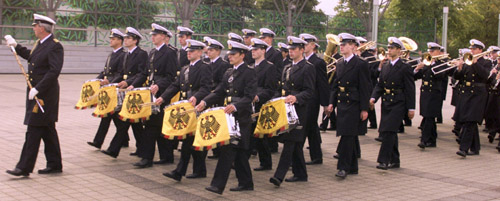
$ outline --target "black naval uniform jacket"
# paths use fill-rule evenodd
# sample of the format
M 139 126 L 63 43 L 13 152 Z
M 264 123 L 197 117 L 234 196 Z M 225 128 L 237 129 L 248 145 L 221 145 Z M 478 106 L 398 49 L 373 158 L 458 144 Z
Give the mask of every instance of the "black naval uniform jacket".
M 208 64 L 199 59 L 193 66 L 187 65 L 182 68 L 179 74 L 173 83 L 165 90 L 161 96 L 164 101 L 169 100 L 177 94 L 177 92 L 180 92 L 180 100 L 189 100 L 193 95 L 196 99 L 196 105 L 206 96 L 210 93 L 211 77 L 211 73 Z
M 24 122 L 25 125 L 38 126 L 48 126 L 58 121 L 59 99 L 59 88 L 58 77 L 61 71 L 63 65 L 64 53 L 63 47 L 58 40 L 51 34 L 42 44 L 38 39 L 32 50 L 30 50 L 18 44 L 15 48 L 18 55 L 27 60 L 28 64 L 28 70 L 27 72 L 28 78 L 34 88 L 40 92 L 36 96 L 42 100 L 45 113 L 42 113 L 37 105 L 38 110 L 34 111 L 35 104 L 37 106 L 35 99 L 29 101 L 28 96 L 30 89 L 27 87 L 26 102 L 26 110 Z
M 135 80 L 132 85 L 135 87 L 150 86 L 154 83 L 154 84 L 158 85 L 159 89 L 155 96 L 157 98 L 164 92 L 166 88 L 170 86 L 175 79 L 178 69 L 177 57 L 175 49 L 174 50 L 172 46 L 164 45 L 158 50 L 155 48 L 152 49 L 149 55 L 146 66 L 140 72 Z M 167 101 L 162 104 L 162 109 L 169 102 Z
M 309 57 L 308 61 L 315 66 L 316 75 L 315 90 L 311 102 L 315 104 L 316 104 L 318 101 L 321 106 L 328 106 L 330 96 L 329 83 L 328 85 L 326 66 L 326 62 L 322 59 L 321 59 L 314 53 Z
M 376 59 L 373 54 L 367 51 L 364 51 L 361 55 L 362 59 L 366 58 L 365 61 L 367 61 L 369 66 L 370 71 L 370 75 L 372 87 L 375 87 L 376 83 L 377 85 L 379 74 L 378 67 L 380 62 L 378 61 L 376 61 Z M 369 58 L 366 57 L 371 57 Z M 371 62 L 373 63 L 370 63 Z
M 179 51 L 179 66 L 182 67 L 186 65 L 189 65 L 190 62 L 187 57 L 187 51 L 185 49 L 181 48 Z
M 403 62 L 402 59 L 398 59 L 398 60 L 393 67 L 390 60 L 385 62 L 382 67 L 378 82 L 373 91 L 371 97 L 375 99 L 375 101 L 382 96 L 382 111 L 379 132 L 397 132 L 404 117 L 408 110 L 415 108 L 415 87 L 413 70 L 409 64 Z
M 210 78 L 212 79 L 211 90 L 215 90 L 215 89 L 221 81 L 227 69 L 232 68 L 232 66 L 225 60 L 220 57 L 218 57 L 213 63 L 211 62 L 209 66 L 210 68 L 212 77 Z M 216 107 L 225 105 L 224 104 L 224 100 L 222 97 L 220 100 L 216 101 L 214 105 L 210 106 Z
M 148 53 L 137 46 L 137 47 L 132 53 L 126 52 L 123 59 L 123 63 L 120 70 L 120 74 L 119 78 L 116 79 L 116 83 L 123 81 L 125 81 L 128 85 L 132 85 L 134 82 L 137 76 L 142 70 L 143 69 L 145 69 L 148 61 Z
M 255 61 L 252 56 L 252 52 L 250 51 L 249 51 L 245 54 L 244 61 L 245 63 L 249 65 L 253 65 L 255 62 Z
M 364 124 L 360 117 L 361 110 L 368 112 L 369 108 L 369 101 L 371 93 L 370 72 L 367 62 L 354 55 L 345 65 L 344 58 L 343 58 L 338 61 L 336 66 L 336 76 L 333 82 L 333 89 L 330 98 L 330 104 L 333 104 L 337 109 L 337 136 L 348 135 L 363 135 L 366 131 L 366 124 Z
M 496 79 L 497 73 L 493 74 L 492 74 L 488 81 L 487 88 L 488 86 L 488 95 L 487 106 L 485 111 L 485 115 L 484 115 L 486 119 L 492 119 L 496 120 L 493 122 L 500 122 L 500 90 L 500 86 L 495 87 L 497 81 Z M 490 134 L 493 131 L 500 129 L 500 125 L 496 124 L 498 123 L 494 123 L 489 125 L 487 123 L 486 125 L 489 130 Z M 497 70 L 500 70 L 500 68 L 496 67 Z M 495 67 L 496 63 L 492 65 Z
M 478 122 L 478 123 L 482 121 L 487 99 L 487 90 L 486 85 L 491 65 L 490 61 L 483 58 L 479 58 L 476 63 L 472 64 L 471 66 L 464 64 L 461 71 L 455 71 L 454 76 L 455 79 L 460 80 L 462 84 L 459 93 L 459 97 L 456 104 L 456 110 L 454 116 L 454 120 L 461 122 Z
M 262 105 L 268 101 L 274 96 L 278 86 L 279 75 L 277 70 L 273 63 L 266 60 L 264 60 L 254 67 L 257 75 L 257 90 L 256 94 L 259 100 L 255 105 L 256 112 L 259 112 Z
M 111 83 L 115 83 L 115 80 L 118 80 L 120 76 L 119 71 L 123 63 L 123 58 L 126 53 L 123 48 L 124 47 L 120 47 L 116 52 L 114 51 L 110 53 L 107 59 L 105 64 L 104 69 L 97 77 L 97 79 L 106 79 Z
M 274 97 L 285 97 L 289 95 L 294 95 L 297 99 L 294 105 L 295 109 L 300 121 L 300 125 L 296 128 L 287 133 L 282 134 L 278 137 L 280 141 L 288 141 L 303 142 L 304 140 L 305 130 L 304 126 L 307 121 L 307 105 L 312 97 L 315 89 L 316 75 L 315 69 L 314 65 L 304 59 L 296 64 L 297 65 L 290 64 L 284 67 L 281 79 L 280 87 L 278 88 L 278 92 Z
M 277 69 L 279 74 L 281 74 L 283 70 L 284 67 L 283 62 L 283 58 L 281 52 L 276 49 L 272 47 L 270 47 L 267 51 L 266 49 L 265 58 L 268 62 L 269 61 L 275 65 Z
M 414 78 L 416 80 L 421 79 L 422 81 L 420 89 L 420 100 L 419 104 L 420 108 L 420 115 L 424 117 L 432 118 L 434 117 L 438 117 L 441 112 L 443 101 L 442 97 L 443 91 L 443 87 L 444 77 L 447 77 L 446 73 L 442 73 L 434 75 L 431 68 L 442 63 L 438 61 L 433 64 L 434 65 L 425 66 L 417 72 L 415 73 Z
M 207 106 L 212 105 L 218 100 L 225 98 L 227 105 L 232 104 L 235 106 L 236 110 L 233 114 L 236 120 L 240 126 L 241 136 L 238 147 L 244 149 L 249 149 L 250 138 L 252 134 L 251 127 L 251 118 L 252 108 L 251 104 L 256 92 L 256 71 L 243 62 L 236 70 L 234 67 L 229 68 L 225 73 L 222 80 L 213 92 L 203 99 L 206 103 Z

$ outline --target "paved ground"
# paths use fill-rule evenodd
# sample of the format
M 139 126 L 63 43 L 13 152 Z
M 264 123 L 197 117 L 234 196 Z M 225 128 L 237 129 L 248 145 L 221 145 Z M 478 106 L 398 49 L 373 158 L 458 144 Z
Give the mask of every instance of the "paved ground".
M 91 116 L 91 110 L 73 110 L 82 83 L 95 75 L 62 75 L 59 80 L 61 85 L 60 120 L 57 125 L 63 157 L 64 173 L 50 176 L 31 174 L 29 178 L 14 178 L 2 172 L 15 166 L 20 155 L 26 128 L 23 124 L 24 112 L 25 83 L 22 75 L 0 75 L 0 105 L 0 120 L 4 122 L 0 129 L 0 200 L 139 200 L 143 199 L 158 200 L 437 200 L 500 200 L 500 155 L 494 148 L 496 144 L 488 144 L 485 132 L 481 134 L 482 149 L 481 155 L 468 157 L 464 159 L 454 154 L 458 150 L 454 135 L 451 132 L 453 107 L 446 101 L 444 111 L 445 123 L 438 125 L 438 147 L 421 151 L 417 146 L 419 134 L 417 127 L 421 120 L 419 115 L 413 120 L 414 127 L 406 127 L 406 134 L 400 134 L 401 169 L 385 171 L 374 168 L 380 144 L 373 140 L 378 134 L 373 129 L 365 136 L 360 137 L 362 152 L 359 175 L 353 175 L 344 180 L 339 180 L 335 177 L 337 161 L 332 158 L 339 140 L 332 131 L 322 133 L 324 160 L 324 165 L 308 166 L 309 183 L 283 183 L 281 188 L 276 188 L 267 181 L 274 171 L 262 172 L 253 172 L 255 190 L 250 192 L 236 193 L 230 192 L 228 188 L 236 185 L 236 179 L 233 171 L 228 182 L 228 187 L 222 196 L 205 191 L 204 187 L 208 186 L 212 177 L 216 161 L 207 158 L 208 178 L 194 180 L 184 179 L 180 183 L 161 176 L 161 173 L 174 169 L 174 165 L 159 165 L 146 169 L 135 169 L 131 164 L 139 160 L 127 154 L 136 150 L 132 147 L 124 149 L 118 159 L 112 159 L 85 143 L 93 138 L 100 119 Z M 35 169 L 45 168 L 45 161 L 42 145 Z M 104 146 L 106 148 L 115 130 L 113 125 Z M 255 168 L 258 164 L 257 158 L 251 157 L 251 166 Z M 275 169 L 279 155 L 274 153 L 273 157 Z M 176 163 L 180 155 L 176 152 Z M 306 150 L 306 160 L 310 159 Z

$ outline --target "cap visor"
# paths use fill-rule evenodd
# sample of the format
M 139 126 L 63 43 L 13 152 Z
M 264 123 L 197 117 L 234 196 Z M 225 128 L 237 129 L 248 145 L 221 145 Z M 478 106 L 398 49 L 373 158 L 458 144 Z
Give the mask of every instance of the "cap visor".
M 227 54 L 232 55 L 233 55 L 239 52 L 240 51 L 233 50 L 229 50 L 227 53 Z

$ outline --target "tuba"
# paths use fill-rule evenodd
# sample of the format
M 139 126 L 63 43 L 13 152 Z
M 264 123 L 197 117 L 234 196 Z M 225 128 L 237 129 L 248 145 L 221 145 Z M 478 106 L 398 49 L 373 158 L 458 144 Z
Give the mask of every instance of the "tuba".
M 407 37 L 399 37 L 398 39 L 402 42 L 405 48 L 405 49 L 402 53 L 401 58 L 405 58 L 405 59 L 409 57 L 410 52 L 414 51 L 418 49 L 418 47 L 417 43 L 413 40 Z
M 334 58 L 334 56 L 337 52 L 337 48 L 340 44 L 340 40 L 338 36 L 333 34 L 327 34 L 326 36 L 327 42 L 327 46 L 324 53 L 324 58 L 323 58 L 327 65 L 327 70 L 326 68 L 327 73 L 328 73 L 332 72 L 328 80 L 330 84 L 333 80 L 333 78 L 335 70 L 335 65 L 337 61 L 338 60 Z

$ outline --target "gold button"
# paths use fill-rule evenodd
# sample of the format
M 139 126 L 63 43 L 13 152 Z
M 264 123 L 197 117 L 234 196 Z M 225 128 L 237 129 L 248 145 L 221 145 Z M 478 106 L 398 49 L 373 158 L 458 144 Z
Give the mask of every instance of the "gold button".
M 393 102 L 393 99 L 390 99 L 390 102 Z
M 349 84 L 348 80 L 346 83 L 347 84 Z
M 192 87 L 192 84 L 188 85 L 191 87 Z
M 347 93 L 346 96 L 349 96 L 349 93 Z
M 157 72 L 157 69 L 155 69 L 155 72 Z
M 339 103 L 342 101 L 338 100 L 338 104 Z
M 347 100 L 347 103 L 349 103 L 349 100 Z
M 30 71 L 30 73 L 33 73 L 33 71 Z
M 383 101 L 386 101 L 385 97 L 384 99 L 383 97 Z
M 394 82 L 392 82 L 392 85 L 394 85 Z
M 148 70 L 148 72 L 151 72 L 151 70 Z
M 31 81 L 34 79 L 30 78 L 30 82 Z
M 181 84 L 181 86 L 184 86 L 184 84 Z
M 131 72 L 128 73 L 131 74 Z
M 291 83 L 291 86 L 294 86 L 294 83 Z
M 235 89 L 235 93 L 239 93 L 236 91 Z
M 475 74 L 472 74 L 472 77 L 475 77 Z

